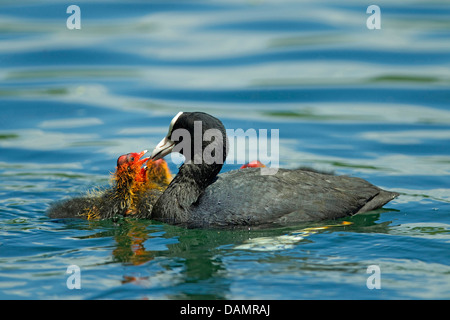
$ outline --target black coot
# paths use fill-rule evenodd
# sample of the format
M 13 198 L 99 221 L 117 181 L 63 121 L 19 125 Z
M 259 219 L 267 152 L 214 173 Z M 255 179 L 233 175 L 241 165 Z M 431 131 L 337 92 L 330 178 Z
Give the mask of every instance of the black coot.
M 327 174 L 301 169 L 294 170 L 280 169 L 274 175 L 261 175 L 261 168 L 249 168 L 231 171 L 218 175 L 226 158 L 227 150 L 227 141 L 225 128 L 220 120 L 208 114 L 200 112 L 180 112 L 173 118 L 167 135 L 152 152 L 151 159 L 159 159 L 172 152 L 179 152 L 185 156 L 185 162 L 180 168 L 178 173 L 153 207 L 150 218 L 172 224 L 180 224 L 189 227 L 211 227 L 264 226 L 290 224 L 306 221 L 314 221 L 339 218 L 373 210 L 379 208 L 396 197 L 397 193 L 383 190 L 360 178 Z

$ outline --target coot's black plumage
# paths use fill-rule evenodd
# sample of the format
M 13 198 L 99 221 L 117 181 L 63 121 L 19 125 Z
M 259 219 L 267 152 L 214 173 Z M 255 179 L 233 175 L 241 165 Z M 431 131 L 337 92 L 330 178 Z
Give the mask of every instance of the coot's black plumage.
M 261 175 L 261 168 L 249 168 L 231 171 L 218 175 L 226 158 L 227 150 L 227 141 L 225 128 L 220 120 L 208 114 L 200 112 L 180 112 L 175 116 L 170 125 L 168 135 L 156 146 L 150 159 L 159 159 L 173 151 L 179 151 L 187 158 L 176 176 L 154 205 L 151 215 L 152 219 L 174 224 L 179 224 L 191 227 L 221 227 L 274 225 L 339 218 L 373 210 L 381 207 L 399 194 L 381 189 L 360 178 L 327 174 L 301 169 L 294 170 L 280 169 L 273 175 Z M 214 129 L 221 133 L 214 138 L 203 136 L 208 129 Z M 177 138 L 184 133 L 176 129 L 183 129 L 190 134 L 191 141 Z M 202 157 L 207 151 L 217 161 L 206 160 Z M 195 137 L 194 127 L 198 130 L 200 123 L 202 136 Z M 199 150 L 197 139 L 201 139 L 201 147 Z M 189 143 L 191 148 L 188 153 Z

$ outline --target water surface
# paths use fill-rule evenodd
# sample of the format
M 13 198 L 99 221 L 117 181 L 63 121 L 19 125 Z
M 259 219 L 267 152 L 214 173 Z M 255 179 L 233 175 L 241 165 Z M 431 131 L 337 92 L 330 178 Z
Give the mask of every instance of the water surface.
M 190 1 L 78 1 L 81 11 L 81 30 L 68 30 L 66 24 L 68 3 L 50 0 L 37 4 L 31 1 L 2 1 L 0 13 L 0 299 L 450 299 L 450 179 L 450 11 L 446 1 L 378 1 L 381 10 L 381 30 L 366 29 L 367 8 L 358 1 Z M 344 219 L 266 230 L 191 230 L 149 221 L 62 221 L 49 219 L 45 213 L 52 202 L 81 194 L 93 189 L 107 186 L 119 154 L 153 148 L 166 133 L 171 118 L 179 111 L 206 111 L 220 118 L 229 129 L 280 129 L 279 166 L 287 168 L 306 166 L 364 178 L 381 187 L 402 193 L 399 198 L 377 211 Z M 81 271 L 81 290 L 68 290 L 66 269 L 77 264 Z M 377 265 L 381 272 L 381 289 L 367 289 L 368 266 Z M 239 163 L 230 163 L 222 171 L 238 168 Z M 171 162 L 170 169 L 176 174 L 177 165 Z

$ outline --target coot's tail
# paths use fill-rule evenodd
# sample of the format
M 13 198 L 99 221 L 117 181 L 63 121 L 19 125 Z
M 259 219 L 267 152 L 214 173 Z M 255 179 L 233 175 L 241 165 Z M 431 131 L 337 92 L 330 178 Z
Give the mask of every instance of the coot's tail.
M 376 194 L 373 198 L 368 201 L 364 206 L 360 208 L 356 214 L 362 213 L 377 209 L 383 207 L 384 205 L 392 200 L 398 196 L 399 196 L 399 193 L 387 191 L 380 189 L 380 192 Z

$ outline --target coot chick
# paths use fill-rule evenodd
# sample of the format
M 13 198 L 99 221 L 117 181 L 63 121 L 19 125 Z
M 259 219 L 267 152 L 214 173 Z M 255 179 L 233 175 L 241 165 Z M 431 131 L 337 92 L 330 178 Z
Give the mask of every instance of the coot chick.
M 249 168 L 261 168 L 266 167 L 265 165 L 258 160 L 254 160 L 241 166 L 240 169 Z
M 261 170 L 266 168 L 248 168 L 231 171 L 218 175 L 226 158 L 227 150 L 227 140 L 225 128 L 220 120 L 208 114 L 200 112 L 180 112 L 172 119 L 167 136 L 155 147 L 150 158 L 154 160 L 159 159 L 172 152 L 179 152 L 185 156 L 185 161 L 178 173 L 153 207 L 151 218 L 163 222 L 182 225 L 195 228 L 204 227 L 268 226 L 294 224 L 299 222 L 335 219 L 369 211 L 379 208 L 396 197 L 397 193 L 383 190 L 360 178 L 344 176 L 338 176 L 301 169 L 292 170 L 278 169 L 275 174 L 263 175 Z
M 52 218 L 80 218 L 90 220 L 108 219 L 120 216 L 133 216 L 140 217 L 140 210 L 144 210 L 144 214 L 148 216 L 148 212 L 156 201 L 157 195 L 160 196 L 171 180 L 171 175 L 166 163 L 163 159 L 149 162 L 149 158 L 141 159 L 147 151 L 143 151 L 139 153 L 131 153 L 118 157 L 116 170 L 112 177 L 112 187 L 106 190 L 92 191 L 86 195 L 55 203 L 49 208 L 48 215 Z M 147 197 L 146 194 L 153 194 L 153 198 Z M 146 166 L 142 167 L 146 161 Z

